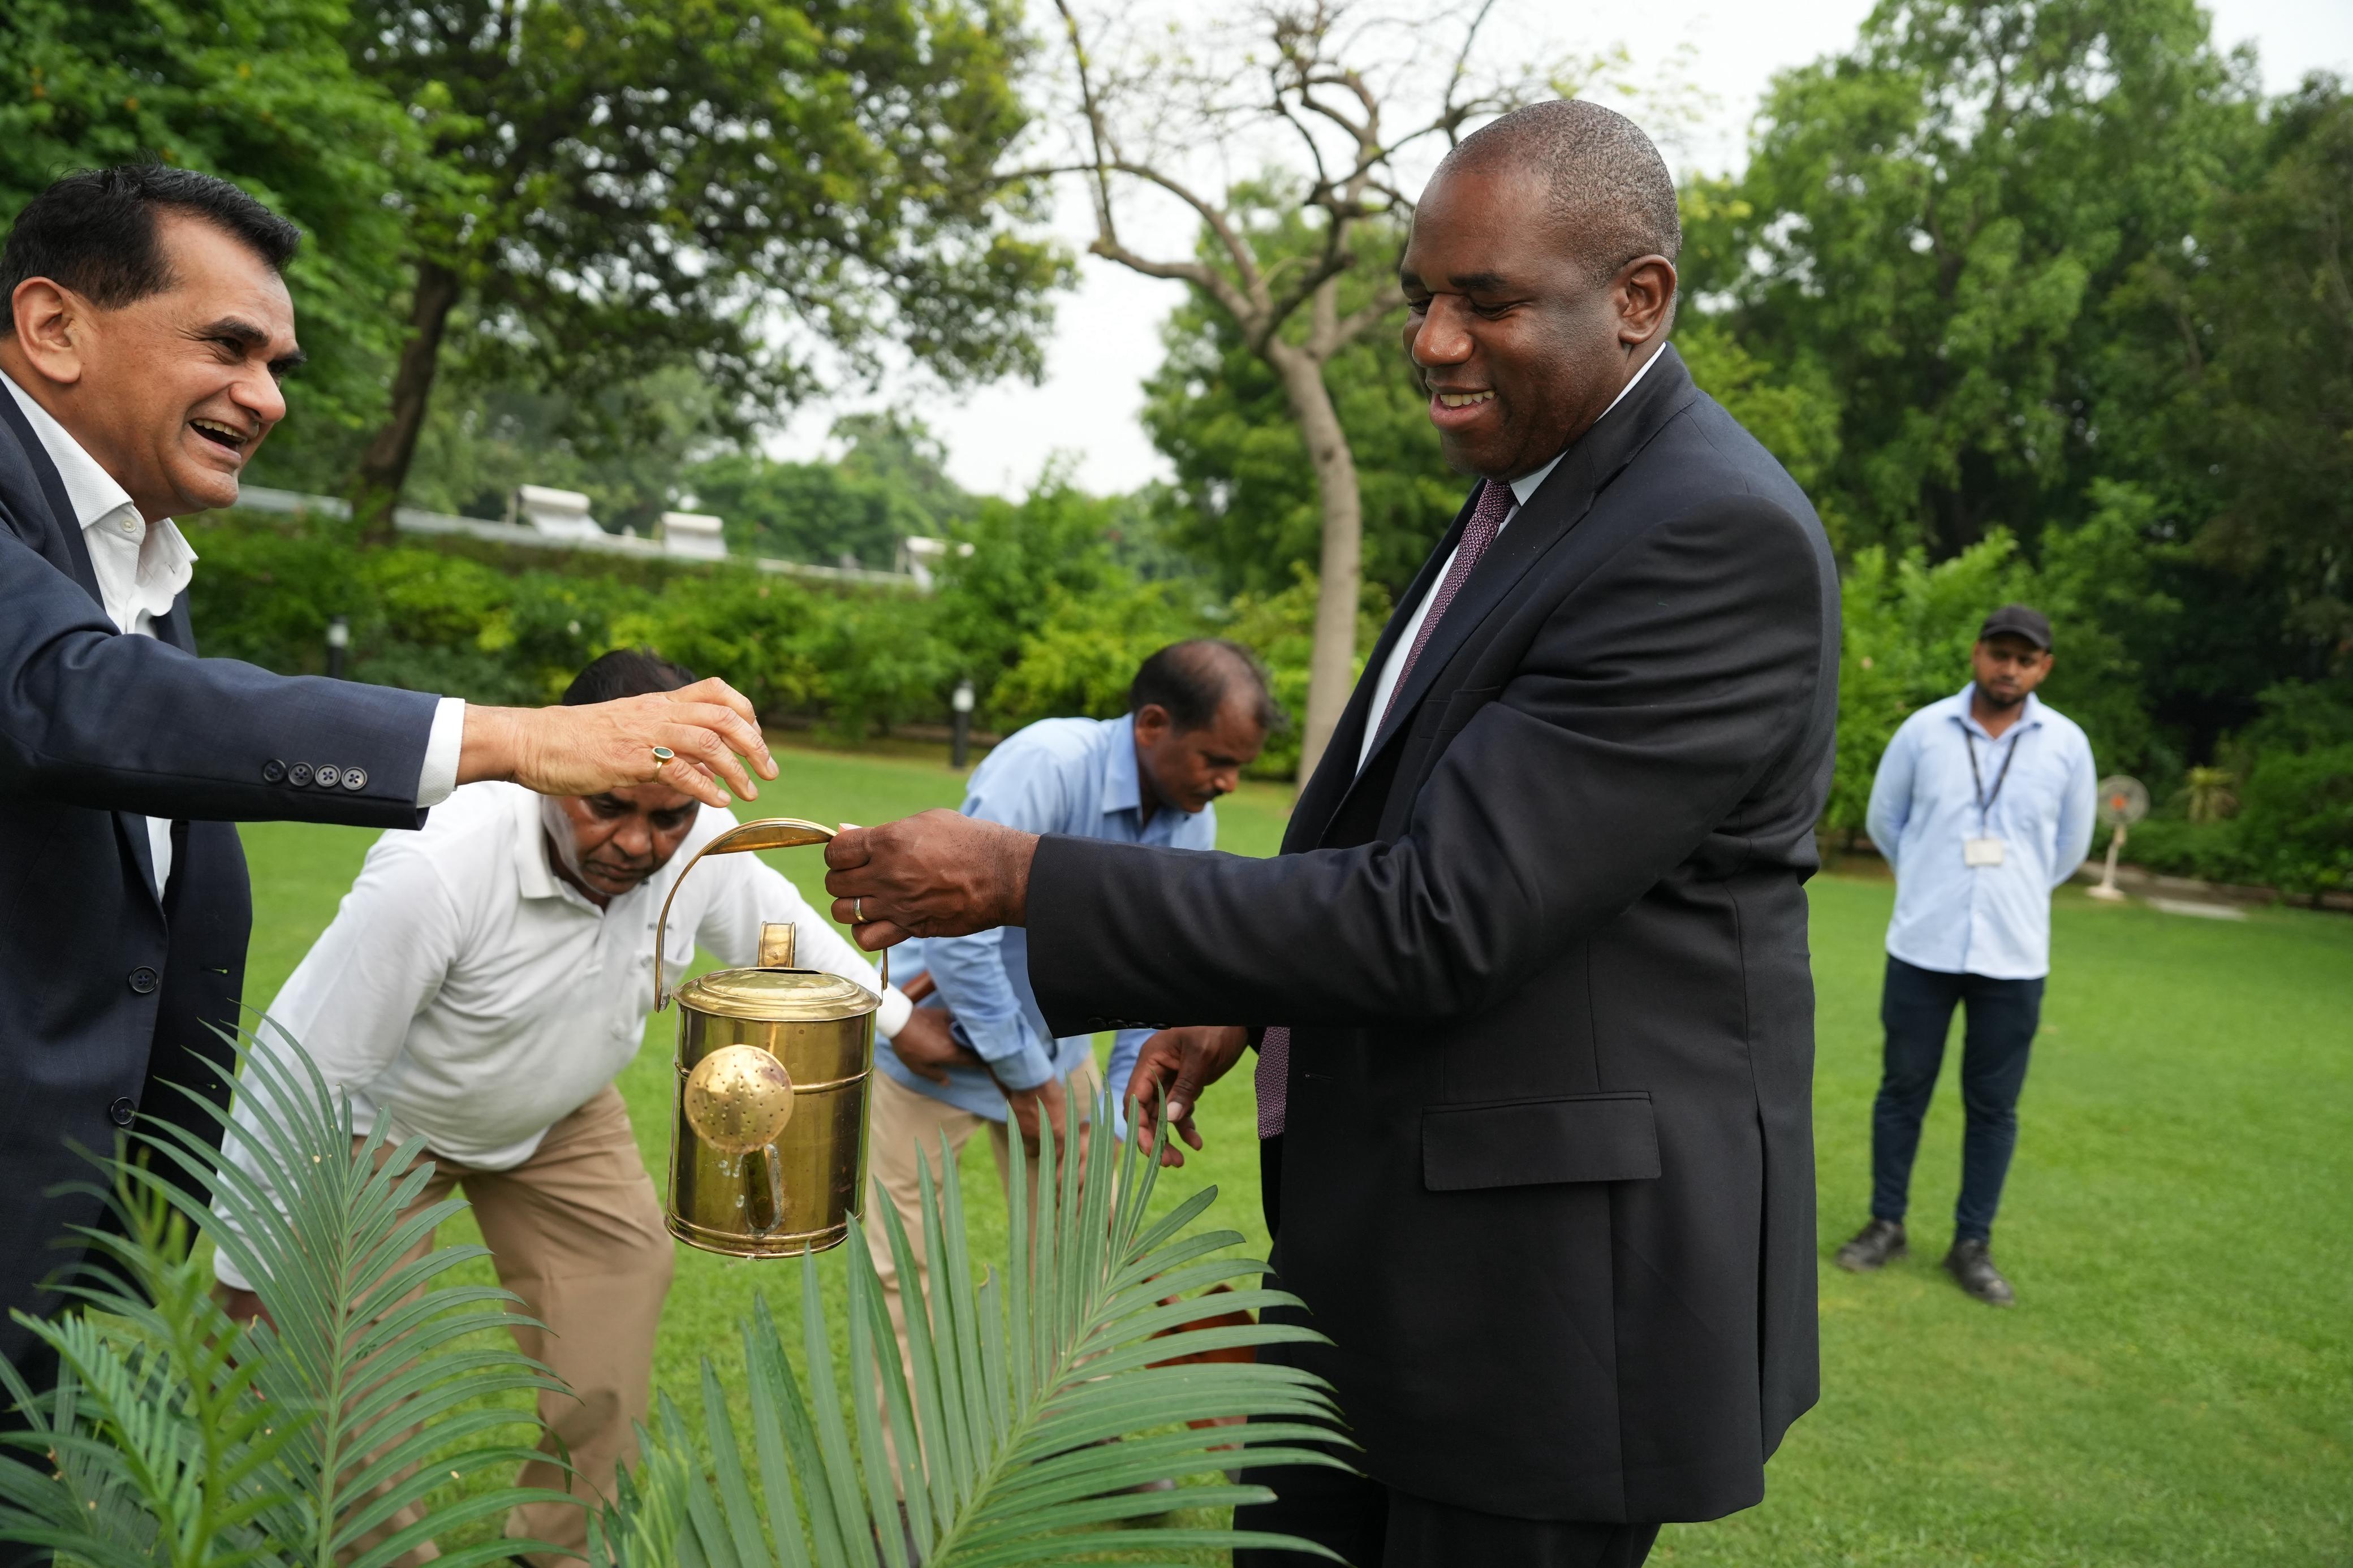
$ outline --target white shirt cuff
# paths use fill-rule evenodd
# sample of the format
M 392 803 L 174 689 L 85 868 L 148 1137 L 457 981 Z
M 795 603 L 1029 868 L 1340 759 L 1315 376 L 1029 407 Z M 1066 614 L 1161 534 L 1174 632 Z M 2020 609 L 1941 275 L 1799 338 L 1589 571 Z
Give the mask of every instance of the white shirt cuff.
M 456 786 L 463 736 L 465 703 L 460 698 L 440 698 L 431 727 L 427 749 L 418 781 L 416 805 L 421 809 L 437 805 L 448 798 Z
M 894 1038 L 912 1015 L 913 1005 L 897 986 L 892 986 L 886 990 L 877 1015 L 876 1027 L 879 1035 L 886 1039 Z

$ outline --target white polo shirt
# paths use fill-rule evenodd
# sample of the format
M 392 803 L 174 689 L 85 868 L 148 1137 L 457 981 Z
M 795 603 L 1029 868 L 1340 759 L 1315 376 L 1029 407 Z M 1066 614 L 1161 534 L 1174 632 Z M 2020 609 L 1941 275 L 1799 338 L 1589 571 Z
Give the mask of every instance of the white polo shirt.
M 349 1090 L 359 1131 L 388 1114 L 396 1136 L 420 1135 L 435 1154 L 482 1169 L 511 1169 L 532 1156 L 548 1129 L 603 1089 L 637 1054 L 654 998 L 654 928 L 662 904 L 698 849 L 734 824 L 727 811 L 708 805 L 663 870 L 601 910 L 551 869 L 539 795 L 507 783 L 459 786 L 418 831 L 383 834 L 333 919 L 271 1005 L 259 1034 L 265 1047 L 284 1037 L 301 1042 L 330 1085 Z M 693 871 L 672 907 L 665 958 L 671 984 L 685 977 L 699 943 L 730 967 L 754 963 L 762 922 L 794 923 L 798 962 L 877 988 L 876 970 L 781 874 L 749 853 L 712 857 Z M 895 1035 L 912 1005 L 892 987 L 878 1016 L 878 1033 Z M 241 1083 L 235 1124 L 253 1124 Z M 254 1170 L 232 1131 L 229 1154 Z

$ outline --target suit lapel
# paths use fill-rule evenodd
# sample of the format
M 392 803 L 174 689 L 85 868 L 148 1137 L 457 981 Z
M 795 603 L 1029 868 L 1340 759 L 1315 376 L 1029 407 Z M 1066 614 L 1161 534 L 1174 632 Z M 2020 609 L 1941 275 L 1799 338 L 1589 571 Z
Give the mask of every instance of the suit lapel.
M 1639 386 L 1567 452 L 1553 473 L 1514 517 L 1458 591 L 1384 718 L 1366 768 L 1408 727 L 1413 712 L 1432 689 L 1451 660 L 1493 610 L 1504 601 L 1533 564 L 1580 522 L 1598 497 L 1668 422 L 1694 398 L 1695 388 L 1671 342 Z
M 0 425 L 12 436 L 22 451 L 53 521 L 47 536 L 26 542 L 76 581 L 95 602 L 103 605 L 92 563 L 60 474 L 15 398 L 5 388 L 0 388 Z
M 1415 609 L 1430 591 L 1466 527 L 1472 507 L 1467 500 L 1448 531 L 1397 604 L 1361 674 L 1317 767 L 1296 801 L 1284 838 L 1284 851 L 1312 847 L 1318 842 L 1356 778 L 1366 730 L 1373 721 L 1369 705 L 1378 677 Z
M 69 574 L 101 609 L 103 604 L 86 542 L 58 471 L 12 395 L 0 387 L 0 424 L 22 451 L 50 516 L 51 526 L 44 537 L 26 541 L 42 555 Z M 121 852 L 138 871 L 141 885 L 160 911 L 147 819 L 132 812 L 111 811 Z M 193 652 L 193 647 L 184 592 L 166 616 L 156 622 L 153 628 L 159 639 Z M 16 498 L 20 506 L 32 498 Z

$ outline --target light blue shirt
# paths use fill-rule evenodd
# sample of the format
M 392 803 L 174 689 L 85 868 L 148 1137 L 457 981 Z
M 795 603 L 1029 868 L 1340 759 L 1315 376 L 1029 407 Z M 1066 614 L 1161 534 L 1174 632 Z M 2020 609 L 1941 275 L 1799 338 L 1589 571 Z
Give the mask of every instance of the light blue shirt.
M 2089 742 L 2078 726 L 2030 694 L 2016 722 L 1997 741 L 1970 715 L 1974 684 L 1915 712 L 1897 730 L 1880 763 L 1868 808 L 1867 832 L 1896 874 L 1898 897 L 1885 942 L 1889 954 L 1923 969 L 2004 979 L 2041 978 L 2049 973 L 2049 894 L 2084 861 L 2091 843 L 2097 781 Z M 2001 840 L 2001 864 L 1971 866 L 1965 861 L 1964 842 L 1981 837 Z M 1971 745 L 1988 806 L 1981 814 L 1971 766 Z
M 1206 850 L 1216 845 L 1215 806 L 1189 815 L 1163 805 L 1143 822 L 1132 716 L 1111 720 L 1050 719 L 1026 727 L 998 744 L 973 773 L 962 813 L 1039 834 L 1054 833 L 1115 842 Z M 951 1067 L 946 1086 L 918 1077 L 887 1049 L 877 1053 L 878 1065 L 902 1086 L 994 1121 L 1004 1121 L 1008 1108 L 998 1085 L 1027 1089 L 1073 1071 L 1092 1050 L 1092 1036 L 1051 1037 L 1029 978 L 1026 929 L 1003 927 L 964 937 L 909 942 L 895 970 L 907 975 L 927 967 L 936 982 L 935 999 L 953 1012 L 956 1034 L 992 1068 Z M 1117 1032 L 1106 1079 L 1115 1100 L 1122 1094 L 1149 1028 Z

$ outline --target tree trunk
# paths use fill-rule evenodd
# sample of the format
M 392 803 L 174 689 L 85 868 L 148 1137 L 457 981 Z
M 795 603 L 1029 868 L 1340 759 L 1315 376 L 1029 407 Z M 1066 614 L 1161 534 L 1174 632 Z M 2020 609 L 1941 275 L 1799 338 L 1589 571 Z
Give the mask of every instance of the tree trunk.
M 1354 647 L 1361 589 L 1362 500 L 1352 453 L 1323 376 L 1324 360 L 1275 338 L 1268 342 L 1264 354 L 1282 379 L 1290 405 L 1308 449 L 1318 486 L 1322 531 L 1318 595 L 1298 781 L 1302 786 L 1316 768 L 1336 726 L 1354 683 Z
M 447 321 L 461 293 L 461 280 L 455 271 L 432 260 L 418 263 L 410 317 L 410 333 L 401 351 L 392 387 L 388 418 L 371 441 L 361 458 L 353 496 L 354 514 L 361 521 L 363 542 L 372 544 L 390 542 L 395 536 L 394 511 L 405 484 L 427 409 Z

